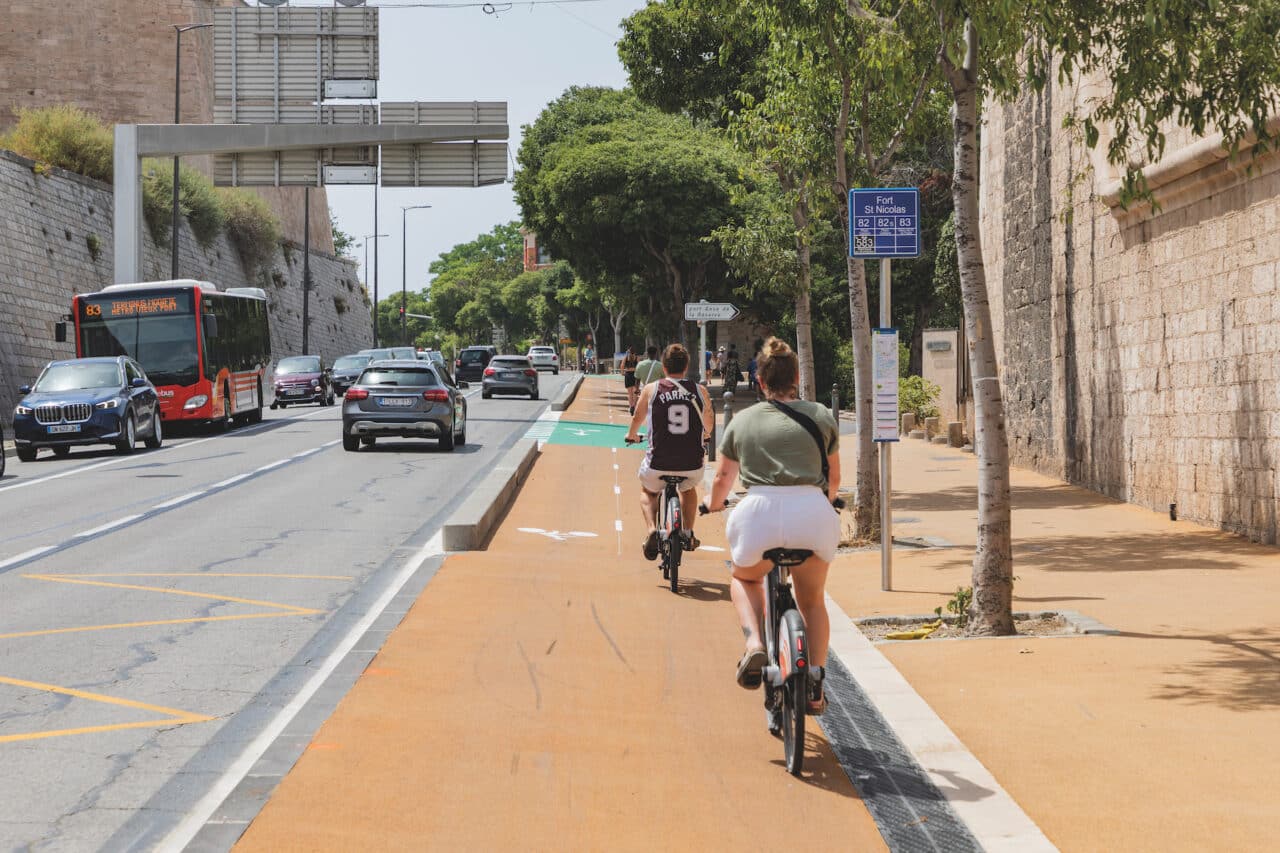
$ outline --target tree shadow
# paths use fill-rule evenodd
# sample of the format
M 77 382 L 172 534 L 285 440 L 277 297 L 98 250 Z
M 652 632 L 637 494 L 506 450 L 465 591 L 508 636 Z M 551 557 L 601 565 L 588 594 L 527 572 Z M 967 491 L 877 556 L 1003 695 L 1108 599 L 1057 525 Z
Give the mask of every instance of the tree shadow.
M 1210 653 L 1199 660 L 1170 668 L 1166 675 L 1178 680 L 1164 684 L 1154 698 L 1172 701 L 1218 706 L 1235 711 L 1265 711 L 1280 708 L 1280 628 L 1266 627 L 1231 633 L 1213 634 L 1157 634 L 1121 631 L 1119 637 L 1155 640 L 1178 640 L 1208 644 Z
M 1011 501 L 1014 511 L 1034 509 L 1086 509 L 1114 505 L 1120 502 L 1096 493 L 1070 485 L 1059 484 L 1050 486 L 1014 487 L 1011 493 Z M 908 492 L 893 495 L 893 508 L 895 512 L 966 511 L 976 512 L 978 505 L 978 492 L 976 486 L 959 486 L 946 489 L 927 492 Z
M 1038 537 L 1014 545 L 1015 574 L 1022 567 L 1049 572 L 1094 572 L 1103 573 L 1181 571 L 1237 571 L 1268 548 L 1229 535 L 1204 531 L 1119 535 L 1113 534 L 1091 537 L 1078 534 L 1055 537 Z M 955 556 L 940 561 L 933 567 L 939 571 L 949 571 L 972 563 L 972 548 L 953 549 Z

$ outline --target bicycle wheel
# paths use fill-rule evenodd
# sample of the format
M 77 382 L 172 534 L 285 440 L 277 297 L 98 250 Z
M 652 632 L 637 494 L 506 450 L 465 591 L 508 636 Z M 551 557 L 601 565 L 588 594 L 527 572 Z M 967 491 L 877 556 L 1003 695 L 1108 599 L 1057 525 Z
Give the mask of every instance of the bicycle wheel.
M 805 651 L 804 630 L 802 618 L 796 610 L 790 609 L 783 614 L 781 629 L 780 649 L 787 659 L 783 665 L 784 683 L 782 687 L 782 730 L 787 771 L 793 775 L 800 776 L 804 755 L 804 736 L 808 691 L 808 669 Z
M 674 593 L 678 592 L 679 568 L 684 547 L 680 506 L 680 499 L 678 495 L 670 495 L 667 501 L 667 515 L 671 526 L 668 538 L 670 545 L 670 569 L 669 576 L 670 590 Z

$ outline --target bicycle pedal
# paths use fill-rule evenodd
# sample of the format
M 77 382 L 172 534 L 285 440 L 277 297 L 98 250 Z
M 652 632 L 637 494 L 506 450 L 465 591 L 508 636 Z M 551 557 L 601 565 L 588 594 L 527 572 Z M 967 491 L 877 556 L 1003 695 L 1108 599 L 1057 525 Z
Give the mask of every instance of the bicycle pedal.
M 783 681 L 780 667 L 776 665 L 769 665 L 763 668 L 762 674 L 764 681 L 775 687 L 781 686 Z

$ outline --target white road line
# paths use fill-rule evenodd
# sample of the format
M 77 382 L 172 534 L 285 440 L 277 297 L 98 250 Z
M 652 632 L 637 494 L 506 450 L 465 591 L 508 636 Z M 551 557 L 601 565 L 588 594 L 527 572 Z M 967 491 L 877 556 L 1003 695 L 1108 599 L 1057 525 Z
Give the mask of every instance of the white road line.
M 855 674 L 858 682 L 902 743 L 909 750 L 983 849 L 995 853 L 1054 853 L 1058 850 L 886 657 L 858 629 L 831 596 L 825 598 L 831 622 L 830 647 L 849 671 Z M 984 797 L 973 798 L 972 791 L 984 790 Z
M 35 548 L 0 562 L 0 570 L 10 566 L 30 560 L 47 552 L 54 550 L 57 546 L 42 546 L 44 547 Z
M 248 472 L 237 475 L 214 484 L 208 488 L 211 490 L 220 489 L 238 483 L 253 476 L 253 472 Z
M 429 558 L 443 554 L 442 533 L 437 533 L 426 545 L 408 559 L 400 571 L 366 614 L 358 621 L 297 694 L 265 727 L 166 838 L 158 845 L 157 850 L 178 853 L 191 841 L 226 798 L 245 777 L 259 759 L 310 700 L 373 623 L 378 618 L 407 582 Z
M 288 463 L 292 459 L 283 459 L 257 468 L 254 473 L 260 473 L 272 470 Z
M 198 490 L 156 505 L 151 510 L 161 510 L 168 509 L 199 497 L 205 494 L 205 490 Z
M 142 514 L 135 514 L 120 518 L 108 523 L 92 529 L 75 534 L 74 538 L 89 538 L 129 523 L 142 517 Z
M 623 528 L 623 523 L 621 519 L 615 519 L 615 530 L 620 533 Z
M 615 495 L 619 495 L 621 494 L 621 490 L 620 485 L 615 484 L 613 488 L 614 493 Z

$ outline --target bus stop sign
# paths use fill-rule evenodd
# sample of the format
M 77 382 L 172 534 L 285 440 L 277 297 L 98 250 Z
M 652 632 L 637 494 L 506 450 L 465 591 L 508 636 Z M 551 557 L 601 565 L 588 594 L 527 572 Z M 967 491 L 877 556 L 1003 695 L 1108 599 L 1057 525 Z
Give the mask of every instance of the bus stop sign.
M 889 258 L 914 258 L 920 256 L 919 207 L 919 190 L 914 188 L 878 188 L 874 189 L 854 189 L 849 191 L 849 257 L 862 259 Z

